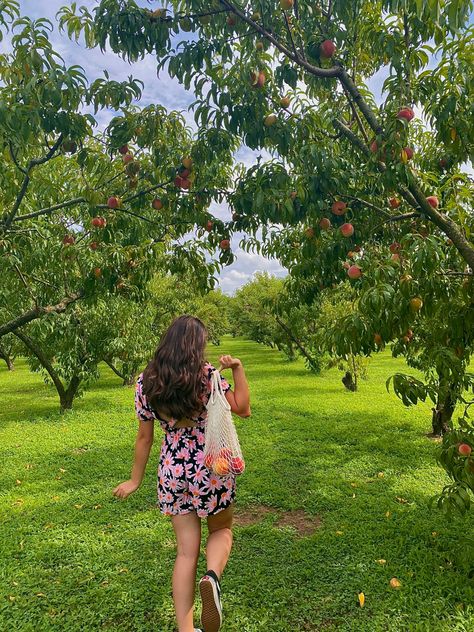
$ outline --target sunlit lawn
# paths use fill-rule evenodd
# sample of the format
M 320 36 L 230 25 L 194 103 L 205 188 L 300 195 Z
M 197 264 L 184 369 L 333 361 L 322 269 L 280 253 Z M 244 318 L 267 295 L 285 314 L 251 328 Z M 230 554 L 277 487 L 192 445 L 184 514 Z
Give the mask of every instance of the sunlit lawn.
M 356 394 L 344 390 L 336 368 L 318 377 L 308 373 L 300 361 L 289 365 L 278 352 L 242 340 L 227 338 L 209 351 L 212 360 L 225 351 L 244 359 L 252 391 L 252 418 L 236 421 L 248 468 L 238 482 L 237 506 L 241 512 L 264 505 L 275 509 L 253 525 L 235 527 L 235 546 L 223 579 L 225 632 L 350 631 L 474 631 L 474 581 L 456 561 L 463 537 L 474 530 L 474 513 L 450 524 L 426 503 L 447 481 L 433 459 L 436 445 L 424 436 L 430 428 L 429 404 L 408 410 L 384 388 L 387 376 L 405 365 L 383 354 L 371 361 L 368 378 Z M 1 589 L 0 630 L 11 632 L 54 630 L 69 631 L 101 630 L 170 632 L 175 630 L 169 580 L 175 555 L 172 524 L 155 509 L 155 473 L 161 437 L 159 428 L 143 488 L 123 503 L 110 496 L 112 487 L 129 475 L 136 424 L 133 411 L 133 389 L 121 387 L 120 380 L 105 367 L 100 381 L 76 403 L 74 412 L 59 417 L 56 392 L 19 361 L 13 374 L 0 367 L 1 528 Z M 293 528 L 275 524 L 291 510 L 302 510 L 322 523 L 311 535 L 303 537 Z M 401 589 L 393 590 L 388 584 L 393 576 L 401 581 Z M 365 608 L 358 606 L 358 592 L 365 593 Z M 198 570 L 205 571 L 203 555 Z

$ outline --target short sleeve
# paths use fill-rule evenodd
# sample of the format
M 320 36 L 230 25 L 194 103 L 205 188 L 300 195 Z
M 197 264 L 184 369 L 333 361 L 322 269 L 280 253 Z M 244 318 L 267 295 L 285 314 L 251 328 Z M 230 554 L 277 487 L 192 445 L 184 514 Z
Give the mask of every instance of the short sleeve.
M 148 404 L 145 396 L 142 391 L 142 375 L 139 376 L 136 386 L 135 397 L 135 408 L 137 417 L 142 421 L 150 421 L 155 419 L 156 417 L 152 409 Z
M 207 382 L 208 392 L 210 395 L 211 389 L 211 377 L 212 373 L 216 370 L 212 364 L 208 362 L 205 366 L 205 370 L 207 370 Z M 221 374 L 221 384 L 224 394 L 231 389 L 231 385 L 225 377 Z

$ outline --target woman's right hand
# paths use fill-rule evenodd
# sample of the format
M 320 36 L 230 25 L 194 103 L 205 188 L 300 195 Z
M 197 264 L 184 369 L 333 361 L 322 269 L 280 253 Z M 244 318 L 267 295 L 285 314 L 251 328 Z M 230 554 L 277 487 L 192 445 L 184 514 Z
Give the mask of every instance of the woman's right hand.
M 242 363 L 240 359 L 236 358 L 234 358 L 230 355 L 223 355 L 219 358 L 220 364 L 220 371 L 229 368 L 234 369 L 242 366 Z
M 136 491 L 139 488 L 140 484 L 130 479 L 123 482 L 116 487 L 113 491 L 113 495 L 119 498 L 125 498 Z

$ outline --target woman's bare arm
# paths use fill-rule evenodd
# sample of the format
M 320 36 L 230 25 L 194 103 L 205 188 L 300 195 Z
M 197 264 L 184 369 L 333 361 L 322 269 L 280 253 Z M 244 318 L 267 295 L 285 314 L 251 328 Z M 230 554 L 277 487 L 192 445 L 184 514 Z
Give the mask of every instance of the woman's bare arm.
M 136 439 L 135 446 L 134 461 L 130 479 L 120 484 L 113 490 L 113 494 L 120 498 L 125 498 L 139 488 L 144 476 L 146 466 L 153 442 L 154 430 L 154 424 L 153 420 L 143 421 L 141 419 Z
M 230 405 L 233 412 L 241 417 L 249 417 L 251 414 L 249 389 L 244 369 L 240 359 L 231 357 L 230 355 L 225 355 L 220 358 L 221 367 L 219 369 L 223 370 L 227 368 L 231 368 L 233 373 L 234 390 L 227 391 L 226 398 Z

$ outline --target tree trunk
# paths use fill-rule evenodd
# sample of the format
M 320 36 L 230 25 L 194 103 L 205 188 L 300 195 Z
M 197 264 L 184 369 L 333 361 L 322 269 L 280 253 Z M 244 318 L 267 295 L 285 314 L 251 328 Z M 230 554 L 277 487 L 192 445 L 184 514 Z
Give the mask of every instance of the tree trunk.
M 63 391 L 63 394 L 60 394 L 60 412 L 63 413 L 67 410 L 72 409 L 74 399 L 77 393 L 81 380 L 78 376 L 73 376 L 68 386 L 67 390 Z
M 437 406 L 431 410 L 433 411 L 432 418 L 432 428 L 434 436 L 442 436 L 451 430 L 451 422 L 457 399 L 451 390 L 448 391 L 446 395 L 439 393 L 436 405 Z
M 16 330 L 12 333 L 19 338 L 25 345 L 38 359 L 41 364 L 50 376 L 57 390 L 60 400 L 60 413 L 64 412 L 64 410 L 72 408 L 72 403 L 77 391 L 80 381 L 79 377 L 74 376 L 71 381 L 67 389 L 65 389 L 60 378 L 49 359 L 38 344 L 28 336 L 19 330 Z
M 128 378 L 116 368 L 112 361 L 108 359 L 104 358 L 103 360 L 116 375 L 123 380 L 124 384 L 126 383 Z
M 123 386 L 131 386 L 135 384 L 136 380 L 136 374 L 131 374 L 133 375 L 129 375 L 126 379 L 125 377 L 123 381 Z
M 347 390 L 352 391 L 350 392 L 355 392 L 357 388 L 356 384 L 353 380 L 353 377 L 351 371 L 347 371 L 342 379 L 342 381 Z
M 354 355 L 352 354 L 351 353 L 352 367 L 352 371 L 354 378 L 354 391 L 358 391 L 358 373 Z
M 0 358 L 4 360 L 6 364 L 9 371 L 13 371 L 14 369 L 14 364 L 13 359 L 5 349 L 0 348 Z
M 290 341 L 292 341 L 300 351 L 304 357 L 308 360 L 309 366 L 317 370 L 318 367 L 315 364 L 314 360 L 301 343 L 286 325 L 281 320 L 278 316 L 275 316 L 275 320 L 286 333 Z

